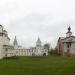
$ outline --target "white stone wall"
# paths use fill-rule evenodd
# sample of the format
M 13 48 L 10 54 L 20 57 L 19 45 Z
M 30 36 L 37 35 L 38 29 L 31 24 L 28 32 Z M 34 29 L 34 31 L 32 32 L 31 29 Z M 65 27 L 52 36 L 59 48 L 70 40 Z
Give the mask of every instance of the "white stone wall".
M 7 34 L 5 34 L 4 30 L 3 32 L 3 28 L 4 27 L 0 26 L 0 59 L 4 57 L 5 56 L 5 52 L 3 48 L 3 45 L 9 45 L 10 39 L 9 39 Z
M 0 33 L 4 32 L 3 31 L 3 26 L 0 25 Z
M 14 49 L 8 49 L 7 52 L 4 50 L 4 57 L 9 57 L 15 56 L 15 52 Z M 6 56 L 6 55 L 7 55 L 8 56 Z
M 30 49 L 16 49 L 16 56 L 32 56 L 32 53 Z
M 71 54 L 75 55 L 75 43 L 71 43 L 71 47 L 69 48 L 70 52 L 70 54 Z M 68 49 L 66 42 L 64 45 L 64 53 L 66 53 Z
M 16 56 L 33 56 L 33 54 L 36 56 L 43 56 L 43 55 L 45 52 L 47 56 L 48 54 L 48 50 L 46 49 L 41 49 L 43 48 L 39 49 L 40 48 L 36 49 L 23 49 L 19 48 L 21 49 L 16 49 L 15 52 L 16 52 Z
M 67 45 L 68 44 L 64 43 L 64 53 L 68 52 L 67 51 Z
M 75 54 L 75 43 L 73 43 L 71 44 L 71 48 L 70 52 L 71 54 Z

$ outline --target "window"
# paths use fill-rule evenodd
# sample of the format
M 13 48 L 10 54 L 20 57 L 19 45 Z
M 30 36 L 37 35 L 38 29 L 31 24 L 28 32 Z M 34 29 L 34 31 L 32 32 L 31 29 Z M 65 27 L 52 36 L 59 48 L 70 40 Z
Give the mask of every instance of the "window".
M 7 52 L 8 50 L 6 47 L 5 51 Z
M 69 44 L 68 43 L 67 48 L 69 48 Z

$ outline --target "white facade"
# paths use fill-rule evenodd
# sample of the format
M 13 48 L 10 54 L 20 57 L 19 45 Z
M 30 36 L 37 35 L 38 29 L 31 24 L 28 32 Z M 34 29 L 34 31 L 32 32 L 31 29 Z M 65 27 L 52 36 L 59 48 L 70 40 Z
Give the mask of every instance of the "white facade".
M 64 47 L 64 53 L 72 55 L 75 55 L 75 37 L 74 36 L 70 36 L 70 37 L 63 39 Z
M 39 37 L 36 43 L 36 47 L 32 47 L 28 49 L 20 47 L 16 47 L 15 50 L 16 48 L 16 56 L 43 56 L 43 55 L 47 56 L 48 55 L 48 51 L 49 50 L 45 49 L 44 48 L 41 44 L 40 38 Z
M 48 51 L 45 47 L 44 49 L 44 46 L 42 46 L 40 38 L 39 37 L 36 43 L 36 47 L 31 48 L 32 54 L 32 55 L 37 56 L 43 56 L 43 55 L 47 56 L 48 55 Z
M 11 46 L 10 43 L 10 38 L 9 38 L 6 30 L 4 30 L 2 25 L 0 25 L 0 59 L 1 59 L 8 56 L 9 58 L 9 56 L 13 56 L 14 54 L 14 46 Z
M 17 48 L 16 51 L 16 56 L 32 56 L 31 50 L 29 49 L 21 48 Z

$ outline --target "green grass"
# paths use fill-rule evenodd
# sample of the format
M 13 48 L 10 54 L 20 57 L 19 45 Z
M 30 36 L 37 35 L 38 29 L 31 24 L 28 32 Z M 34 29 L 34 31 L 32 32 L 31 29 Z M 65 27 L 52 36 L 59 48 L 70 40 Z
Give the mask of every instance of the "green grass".
M 6 59 L 0 60 L 0 75 L 75 75 L 75 57 L 64 57 L 54 56 L 51 56 L 47 57 L 20 57 L 17 59 Z

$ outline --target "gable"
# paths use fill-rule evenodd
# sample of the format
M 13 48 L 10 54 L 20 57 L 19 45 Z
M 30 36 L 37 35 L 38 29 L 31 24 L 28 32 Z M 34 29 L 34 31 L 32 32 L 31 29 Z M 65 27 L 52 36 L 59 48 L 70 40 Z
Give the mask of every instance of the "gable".
M 71 42 L 75 43 L 75 37 L 73 36 L 63 39 L 63 42 Z

